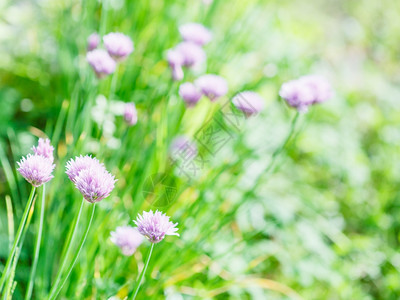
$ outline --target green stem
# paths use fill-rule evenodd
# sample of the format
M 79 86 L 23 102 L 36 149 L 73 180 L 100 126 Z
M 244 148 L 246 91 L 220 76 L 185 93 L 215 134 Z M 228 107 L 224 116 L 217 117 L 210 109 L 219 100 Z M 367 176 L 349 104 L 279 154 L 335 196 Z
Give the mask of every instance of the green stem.
M 63 257 L 61 265 L 57 273 L 56 277 L 55 282 L 50 292 L 50 298 L 52 297 L 55 291 L 55 290 L 59 283 L 61 279 L 62 272 L 67 262 L 67 259 L 69 255 L 72 248 L 72 243 L 75 237 L 77 230 L 78 226 L 77 226 L 81 216 L 82 212 L 82 210 L 85 199 L 82 199 L 78 214 L 75 220 L 72 228 L 73 228 L 72 234 L 70 238 L 67 243 L 67 249 Z
M 23 214 L 22 219 L 19 225 L 18 229 L 11 252 L 8 258 L 0 280 L 0 294 L 2 290 L 6 279 L 8 279 L 8 274 L 10 265 L 13 259 L 14 255 L 16 251 L 17 245 L 19 243 L 28 215 L 32 205 L 36 188 L 32 186 L 31 192 Z
M 43 229 L 44 216 L 45 204 L 45 184 L 43 184 L 42 195 L 40 204 L 39 209 L 40 209 L 39 224 L 38 232 L 35 246 L 34 251 L 34 260 L 33 262 L 29 280 L 26 293 L 25 298 L 27 300 L 31 298 L 34 285 L 34 280 L 36 272 L 39 255 L 40 249 L 41 240 Z
M 135 300 L 138 293 L 139 289 L 141 285 L 141 283 L 145 274 L 151 257 L 153 249 L 155 244 L 153 242 L 152 244 L 149 253 L 147 257 L 147 259 L 144 267 L 136 284 L 135 290 L 133 295 L 131 299 L 131 300 Z
M 89 222 L 87 225 L 85 232 L 78 247 L 78 251 L 76 251 L 74 256 L 72 260 L 72 263 L 67 271 L 67 274 L 64 279 L 61 285 L 57 288 L 53 294 L 54 295 L 50 295 L 49 300 L 52 300 L 56 298 L 64 286 L 76 263 L 80 253 L 82 249 L 88 234 L 94 215 L 95 209 L 95 204 L 93 204 Z M 54 289 L 55 285 L 53 288 Z
M 300 114 L 298 111 L 291 122 L 291 126 L 288 134 L 286 138 L 280 147 L 275 150 L 272 155 L 271 160 L 264 173 L 264 174 L 269 172 L 275 163 L 276 162 L 276 158 L 280 156 L 279 155 L 285 148 L 292 137 L 295 131 L 296 125 L 298 121 Z

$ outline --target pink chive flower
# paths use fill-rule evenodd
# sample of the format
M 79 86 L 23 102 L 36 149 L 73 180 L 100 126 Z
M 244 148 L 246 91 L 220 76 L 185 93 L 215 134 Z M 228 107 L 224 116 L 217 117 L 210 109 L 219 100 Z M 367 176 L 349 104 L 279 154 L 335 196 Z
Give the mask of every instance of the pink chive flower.
M 233 97 L 232 101 L 236 108 L 244 112 L 245 114 L 249 116 L 258 113 L 263 110 L 264 106 L 264 99 L 258 94 L 254 92 L 250 91 L 244 91 L 239 93 Z
M 104 36 L 103 39 L 104 45 L 110 55 L 118 61 L 124 60 L 126 57 L 134 51 L 134 46 L 132 41 L 131 38 L 121 33 L 116 32 L 118 33 L 110 33 Z
M 171 156 L 175 159 L 181 158 L 192 159 L 198 154 L 198 150 L 196 144 L 192 142 L 185 136 L 181 135 L 174 138 L 171 143 L 169 150 L 171 154 Z
M 38 187 L 45 183 L 49 181 L 54 177 L 52 173 L 55 167 L 51 160 L 41 155 L 34 155 L 28 154 L 27 156 L 22 158 L 20 162 L 17 163 L 19 167 L 17 170 L 25 179 L 35 187 Z
M 139 232 L 143 235 L 152 243 L 158 243 L 164 239 L 165 235 L 173 235 L 180 236 L 175 232 L 179 229 L 176 227 L 178 223 L 173 224 L 170 220 L 170 217 L 157 210 L 155 213 L 151 209 L 150 212 L 143 212 L 143 214 L 138 216 L 134 222 L 137 226 Z
M 111 232 L 110 240 L 117 246 L 121 249 L 123 255 L 127 256 L 131 256 L 136 250 L 140 245 L 143 242 L 144 238 L 139 232 L 136 228 L 129 226 L 121 226 L 116 228 L 115 232 Z
M 313 97 L 313 104 L 324 102 L 330 99 L 333 95 L 332 87 L 331 86 L 327 80 L 323 77 L 316 75 L 308 75 L 300 78 L 300 81 L 309 86 L 309 87 L 312 91 Z
M 220 97 L 224 96 L 228 91 L 228 87 L 227 83 L 225 79 L 217 75 L 211 74 L 208 74 L 201 76 L 195 81 L 195 85 L 200 89 L 203 94 L 204 95 L 208 97 L 211 101 L 215 101 Z
M 176 50 L 181 54 L 183 58 L 183 62 L 182 65 L 190 68 L 194 68 L 202 64 L 206 59 L 206 55 L 204 51 L 201 47 L 196 44 L 192 42 L 181 42 L 176 46 Z
M 88 47 L 87 45 L 88 51 L 91 51 L 97 48 L 100 42 L 100 37 L 97 33 L 93 33 L 88 37 L 87 41 Z
M 179 94 L 185 102 L 188 107 L 192 107 L 195 106 L 202 96 L 202 94 L 194 84 L 189 82 L 184 82 L 186 83 L 181 84 L 179 88 Z
M 81 193 L 86 200 L 91 203 L 98 202 L 109 196 L 115 185 L 115 179 L 96 158 L 92 158 L 89 156 L 81 157 L 75 157 L 75 160 L 70 160 L 67 164 L 67 174 L 75 185 L 75 186 Z
M 167 59 L 172 72 L 172 74 L 173 80 L 178 81 L 182 80 L 184 76 L 182 66 L 184 62 L 184 58 L 182 54 L 180 52 L 175 49 L 169 49 L 167 53 Z
M 124 120 L 131 126 L 135 125 L 136 124 L 138 120 L 137 111 L 134 103 L 126 103 L 124 109 Z
M 188 42 L 192 42 L 200 46 L 202 46 L 210 42 L 212 38 L 212 35 L 210 31 L 205 27 L 201 24 L 197 23 L 188 23 L 179 27 L 179 31 L 183 39 Z
M 75 159 L 71 159 L 67 162 L 66 167 L 66 173 L 71 181 L 74 182 L 81 171 L 85 169 L 88 169 L 90 166 L 95 165 L 101 168 L 103 172 L 106 171 L 104 164 L 100 163 L 96 158 L 92 158 L 92 157 L 88 155 L 84 156 L 80 155 L 79 157 L 75 157 Z
M 326 101 L 332 96 L 332 90 L 330 85 L 324 78 L 314 75 L 309 75 L 298 78 L 300 79 L 293 80 L 283 84 L 280 89 L 279 94 L 282 98 L 286 100 L 289 105 L 296 108 L 299 112 L 306 112 L 310 105 Z
M 86 58 L 88 62 L 91 66 L 95 72 L 98 78 L 103 78 L 107 75 L 111 74 L 115 71 L 116 65 L 116 63 L 107 52 L 107 51 L 100 49 L 96 49 L 87 53 Z
M 40 155 L 46 158 L 48 158 L 53 164 L 54 159 L 53 154 L 54 148 L 55 147 L 51 146 L 50 141 L 49 139 L 45 139 L 39 138 L 38 145 L 37 147 L 33 146 L 32 149 L 35 155 Z

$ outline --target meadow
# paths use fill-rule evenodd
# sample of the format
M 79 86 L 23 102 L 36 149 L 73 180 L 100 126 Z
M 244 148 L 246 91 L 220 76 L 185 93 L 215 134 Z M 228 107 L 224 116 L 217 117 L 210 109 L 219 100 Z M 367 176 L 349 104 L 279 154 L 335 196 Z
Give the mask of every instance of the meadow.
M 0 0 L 0 299 L 166 299 L 170 300 L 197 299 L 389 299 L 400 299 L 400 126 L 400 67 L 400 4 L 390 0 L 372 1 L 187 0 L 165 1 L 102 0 L 18 1 Z

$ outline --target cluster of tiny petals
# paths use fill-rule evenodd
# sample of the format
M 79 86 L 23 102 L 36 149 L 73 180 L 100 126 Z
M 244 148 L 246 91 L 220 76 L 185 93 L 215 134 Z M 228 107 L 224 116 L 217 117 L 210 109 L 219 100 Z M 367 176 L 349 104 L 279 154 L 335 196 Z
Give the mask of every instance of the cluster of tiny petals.
M 96 33 L 92 33 L 88 38 L 87 42 L 88 44 L 88 51 L 91 51 L 97 48 L 100 42 L 100 36 Z
M 50 141 L 49 139 L 45 139 L 39 138 L 38 145 L 37 147 L 33 146 L 32 149 L 35 154 L 38 155 L 42 156 L 48 159 L 52 162 L 54 161 L 53 152 L 55 147 L 51 146 Z
M 115 232 L 111 232 L 111 236 L 110 238 L 113 243 L 121 249 L 122 253 L 126 256 L 130 256 L 133 254 L 143 241 L 144 239 L 143 235 L 141 235 L 137 229 L 131 226 L 121 226 L 116 228 Z
M 124 120 L 131 126 L 135 125 L 136 124 L 138 119 L 137 112 L 136 108 L 134 103 L 126 103 L 124 109 Z
M 102 49 L 96 49 L 87 53 L 86 58 L 88 62 L 91 66 L 95 72 L 98 78 L 102 78 L 114 72 L 116 67 L 116 63 L 108 53 L 108 52 Z
M 74 183 L 76 187 L 81 193 L 86 200 L 91 203 L 98 202 L 109 196 L 115 185 L 115 178 L 109 172 L 105 171 L 103 167 L 95 164 L 86 169 L 82 170 L 76 178 Z
M 307 75 L 295 80 L 290 81 L 283 84 L 279 92 L 280 96 L 285 99 L 290 106 L 294 107 L 300 111 L 303 112 L 307 111 L 309 106 L 318 103 L 323 102 L 327 100 L 332 97 L 332 89 L 329 83 L 322 77 L 315 75 Z
M 66 166 L 66 173 L 70 179 L 86 200 L 92 203 L 101 201 L 103 199 L 109 196 L 115 185 L 115 179 L 97 159 L 87 155 L 82 157 L 82 155 L 69 161 Z
M 103 39 L 104 45 L 108 52 L 111 56 L 118 60 L 122 60 L 126 58 L 127 56 L 133 52 L 134 48 L 133 42 L 132 42 L 131 38 L 121 33 L 117 32 L 116 33 L 112 32 L 104 36 Z
M 47 182 L 51 180 L 53 177 L 52 173 L 55 167 L 55 166 L 51 160 L 41 155 L 34 155 L 28 154 L 26 158 L 24 157 L 17 163 L 19 167 L 17 170 L 25 179 L 35 187 L 38 187 Z
M 222 77 L 217 75 L 211 74 L 208 74 L 201 76 L 195 81 L 195 85 L 199 88 L 203 95 L 207 96 L 211 101 L 214 101 L 223 96 L 228 92 L 228 86 L 226 80 Z
M 179 94 L 185 102 L 188 107 L 192 107 L 193 106 L 199 101 L 202 96 L 202 94 L 199 90 L 194 84 L 189 82 L 184 82 L 186 83 L 181 84 L 179 88 Z
M 205 27 L 201 24 L 197 23 L 188 23 L 179 27 L 179 31 L 182 37 L 185 41 L 192 42 L 200 46 L 202 46 L 210 42 L 212 38 L 212 35 L 210 31 Z
M 232 101 L 236 108 L 237 108 L 242 111 L 247 115 L 252 115 L 258 113 L 263 110 L 264 106 L 264 99 L 257 93 L 250 91 L 244 91 L 239 93 L 233 97 Z
M 148 212 L 143 212 L 143 214 L 138 216 L 134 222 L 137 226 L 139 232 L 143 235 L 152 243 L 158 243 L 164 239 L 165 235 L 175 235 L 180 236 L 175 232 L 179 229 L 175 227 L 178 225 L 171 222 L 169 217 L 159 211 L 154 212 L 151 210 Z
M 87 169 L 92 166 L 95 165 L 100 168 L 104 171 L 107 171 L 106 170 L 103 164 L 99 162 L 96 158 L 92 158 L 91 156 L 87 155 L 84 156 L 80 155 L 79 157 L 75 157 L 75 159 L 71 159 L 67 162 L 66 167 L 66 173 L 71 181 L 75 182 L 76 177 L 77 177 L 82 170 Z

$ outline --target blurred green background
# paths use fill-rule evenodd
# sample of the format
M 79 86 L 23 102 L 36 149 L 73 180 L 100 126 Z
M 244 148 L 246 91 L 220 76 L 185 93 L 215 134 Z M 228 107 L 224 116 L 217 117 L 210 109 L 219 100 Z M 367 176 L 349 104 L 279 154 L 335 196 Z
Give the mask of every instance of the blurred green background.
M 78 263 L 59 299 L 93 299 L 124 298 L 133 287 L 149 243 L 144 243 L 132 257 L 123 257 L 108 235 L 118 226 L 128 224 L 143 210 L 158 208 L 144 198 L 142 191 L 145 180 L 154 173 L 168 172 L 177 187 L 177 199 L 161 209 L 178 223 L 180 238 L 170 237 L 157 245 L 138 299 L 400 299 L 400 195 L 398 187 L 400 179 L 400 67 L 400 2 L 391 0 L 216 1 L 206 6 L 201 0 L 173 1 L 150 0 L 70 1 L 0 1 L 0 221 L 0 256 L 2 269 L 9 250 L 10 228 L 9 200 L 12 204 L 12 218 L 17 225 L 27 198 L 29 186 L 15 170 L 17 162 L 39 138 L 48 135 L 56 149 L 56 172 L 48 188 L 45 229 L 34 292 L 34 299 L 45 299 L 56 271 L 67 232 L 80 202 L 80 196 L 64 173 L 65 161 L 76 155 L 90 153 L 99 158 L 119 180 L 111 196 L 99 204 L 92 229 Z M 189 180 L 168 164 L 168 146 L 177 134 L 195 135 L 212 112 L 219 112 L 222 105 L 236 93 L 246 89 L 257 91 L 266 99 L 267 108 L 260 115 L 243 121 L 238 129 L 231 128 L 233 138 L 212 155 L 207 155 L 200 173 Z M 213 106 L 204 100 L 195 108 L 187 111 L 177 93 L 178 83 L 172 83 L 164 52 L 181 41 L 177 27 L 188 22 L 199 22 L 210 28 L 215 38 L 205 48 L 208 57 L 206 71 L 224 76 L 229 84 L 229 95 Z M 280 155 L 273 172 L 264 172 L 273 153 L 285 139 L 295 113 L 277 95 L 282 82 L 310 73 L 324 74 L 335 89 L 335 97 L 300 116 L 295 136 Z M 119 31 L 129 35 L 135 43 L 135 51 L 113 77 L 97 82 L 85 60 L 87 36 L 96 31 L 103 33 Z M 17 269 L 14 299 L 22 299 L 28 278 L 36 227 L 33 216 Z M 118 114 L 101 110 L 103 101 L 110 106 L 116 101 L 135 102 L 139 113 L 139 124 L 129 129 Z M 105 119 L 116 125 L 114 130 L 102 129 Z M 115 93 L 109 93 L 112 79 L 116 80 Z M 196 77 L 187 71 L 186 81 Z

